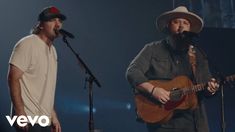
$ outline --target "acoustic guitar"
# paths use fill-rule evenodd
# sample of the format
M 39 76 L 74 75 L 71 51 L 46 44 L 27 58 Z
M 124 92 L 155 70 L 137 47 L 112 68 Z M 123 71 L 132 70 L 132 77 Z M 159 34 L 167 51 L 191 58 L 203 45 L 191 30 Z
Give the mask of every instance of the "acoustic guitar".
M 163 88 L 166 90 L 170 91 L 170 100 L 165 104 L 160 103 L 160 102 L 152 97 L 147 96 L 143 94 L 136 94 L 135 96 L 135 100 L 137 111 L 138 116 L 140 116 L 145 122 L 150 123 L 162 123 L 166 122 L 172 117 L 174 110 L 181 110 L 194 109 L 197 107 L 198 103 L 196 92 L 197 92 L 201 91 L 205 89 L 207 85 L 207 83 L 198 84 L 194 86 L 192 82 L 188 77 L 184 76 L 179 76 L 169 81 L 154 80 L 150 81 L 149 82 L 155 86 Z M 224 79 L 223 83 L 230 81 L 234 81 L 235 79 L 235 75 L 231 75 L 233 76 L 229 76 Z

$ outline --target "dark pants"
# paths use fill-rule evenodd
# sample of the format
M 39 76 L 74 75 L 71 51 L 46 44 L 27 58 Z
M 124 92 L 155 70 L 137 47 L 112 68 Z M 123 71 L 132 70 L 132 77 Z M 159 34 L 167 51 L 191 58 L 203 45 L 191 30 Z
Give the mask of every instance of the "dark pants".
M 151 124 L 147 124 L 147 126 L 148 132 L 196 132 L 194 128 L 166 128 L 156 125 Z
M 167 123 L 159 124 L 154 124 L 148 123 L 146 124 L 148 131 L 149 132 L 197 132 L 196 130 L 195 121 L 193 116 L 193 112 L 185 110 L 176 111 L 178 110 L 176 110 L 173 116 Z
M 34 126 L 29 125 L 29 130 L 27 131 L 25 131 L 18 127 L 15 127 L 16 132 L 51 132 L 51 126 L 43 127 L 42 128 L 39 124 L 35 124 Z

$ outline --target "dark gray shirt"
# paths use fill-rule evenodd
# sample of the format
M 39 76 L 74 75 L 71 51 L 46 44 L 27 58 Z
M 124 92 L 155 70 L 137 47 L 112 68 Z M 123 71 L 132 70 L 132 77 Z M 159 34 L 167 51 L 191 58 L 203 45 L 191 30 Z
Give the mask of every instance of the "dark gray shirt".
M 205 55 L 199 49 L 195 48 L 196 52 L 196 72 L 194 77 L 191 68 L 191 64 L 189 63 L 189 59 L 187 51 L 177 51 L 174 47 L 168 37 L 166 39 L 159 41 L 152 42 L 146 45 L 139 53 L 130 64 L 127 70 L 126 75 L 127 79 L 133 88 L 144 82 L 151 80 L 161 80 L 165 79 L 169 80 L 174 78 L 180 75 L 184 75 L 188 77 L 198 83 L 207 82 L 211 77 L 209 70 L 207 61 Z M 191 123 L 197 122 L 195 126 L 198 128 L 199 132 L 208 132 L 208 127 L 205 110 L 200 100 L 199 107 L 193 112 L 189 112 L 182 116 L 181 123 L 178 119 L 170 119 L 169 123 L 163 124 L 163 127 L 170 127 L 174 128 L 179 127 L 185 127 L 185 122 L 187 125 L 187 119 L 191 120 Z M 201 93 L 199 99 L 201 99 Z
M 133 87 L 137 86 L 137 85 L 152 79 L 172 79 L 177 76 L 181 75 L 185 75 L 192 79 L 192 71 L 188 59 L 187 51 L 183 51 L 182 53 L 175 51 L 174 50 L 171 46 L 172 45 L 168 39 L 164 39 L 164 40 L 152 42 L 150 43 L 145 45 L 145 46 L 129 65 L 126 75 L 128 80 Z M 200 51 L 196 48 L 197 63 L 196 76 L 196 81 L 199 83 L 207 81 L 210 79 L 210 74 L 207 61 Z

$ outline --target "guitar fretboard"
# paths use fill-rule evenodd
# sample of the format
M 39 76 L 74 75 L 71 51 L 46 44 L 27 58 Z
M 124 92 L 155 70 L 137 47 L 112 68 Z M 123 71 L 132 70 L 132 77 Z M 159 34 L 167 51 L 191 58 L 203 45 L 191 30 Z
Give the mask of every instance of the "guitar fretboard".
M 182 90 L 182 94 L 184 95 L 193 93 L 201 91 L 205 89 L 207 85 L 207 83 L 200 83 L 202 84 L 193 85 L 193 86 L 189 88 L 184 88 L 180 90 Z M 225 77 L 224 81 L 222 82 L 225 83 L 235 81 L 235 74 L 233 75 L 232 75 Z
M 229 82 L 234 81 L 235 81 L 235 75 L 229 75 L 231 76 L 227 76 L 225 79 L 225 81 Z
M 183 95 L 189 94 L 197 92 L 204 90 L 207 85 L 207 83 L 203 83 L 201 84 L 193 85 L 192 87 L 188 88 L 184 88 L 182 89 Z

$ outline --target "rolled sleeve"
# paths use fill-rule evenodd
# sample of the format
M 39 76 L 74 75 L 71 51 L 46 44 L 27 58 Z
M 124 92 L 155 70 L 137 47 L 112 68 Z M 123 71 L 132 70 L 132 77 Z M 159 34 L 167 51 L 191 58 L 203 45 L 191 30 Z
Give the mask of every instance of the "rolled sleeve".
M 145 75 L 150 66 L 151 58 L 152 54 L 152 50 L 151 45 L 146 45 L 139 53 L 130 64 L 127 69 L 126 73 L 126 77 L 128 81 L 132 86 L 133 87 L 135 87 L 140 84 L 144 82 L 148 81 L 148 79 Z

